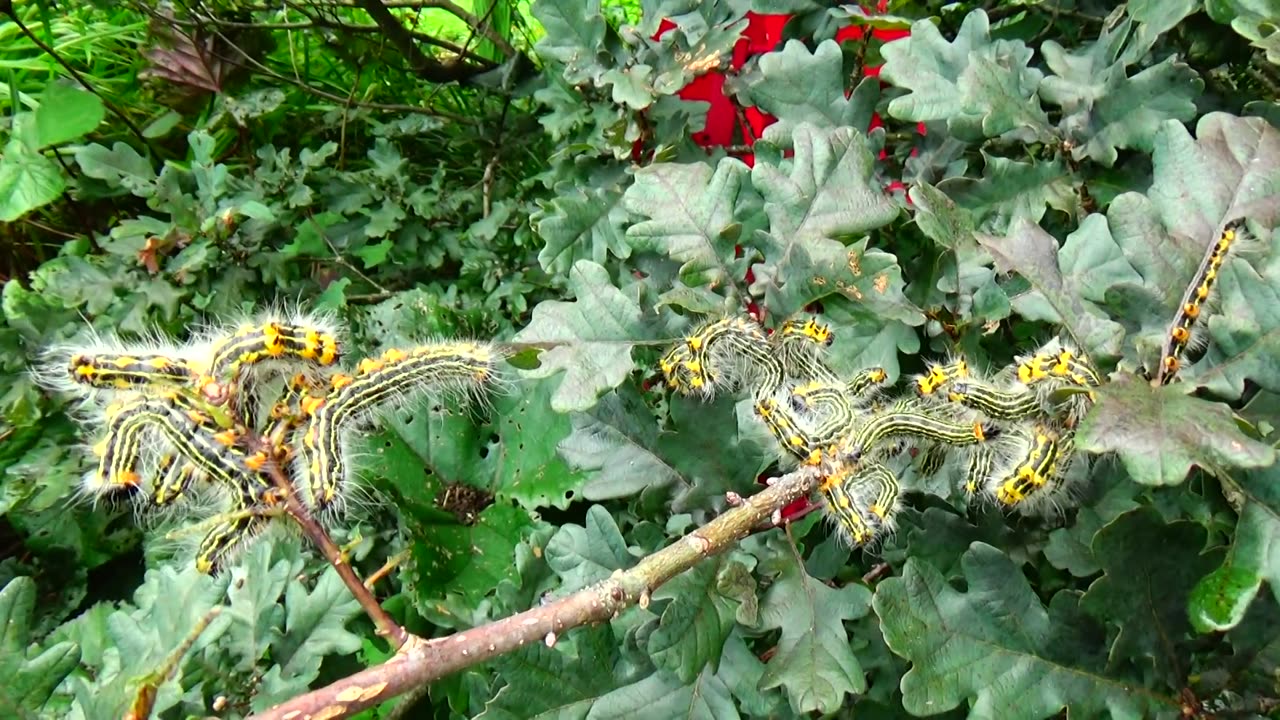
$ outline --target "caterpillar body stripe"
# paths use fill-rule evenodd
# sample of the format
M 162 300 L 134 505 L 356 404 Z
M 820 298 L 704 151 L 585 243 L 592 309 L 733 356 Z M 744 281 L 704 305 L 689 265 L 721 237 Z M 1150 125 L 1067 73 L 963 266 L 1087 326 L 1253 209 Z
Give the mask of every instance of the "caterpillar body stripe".
M 191 482 L 198 478 L 208 478 L 225 491 L 266 493 L 272 486 L 235 446 L 240 436 L 233 431 L 212 432 L 197 420 L 181 398 L 177 395 L 133 401 L 116 406 L 110 411 L 105 438 L 96 449 L 100 457 L 98 469 L 86 487 L 95 494 L 111 493 L 123 489 L 133 492 L 143 489 L 149 481 L 152 487 L 145 497 L 157 506 L 164 506 L 181 499 Z M 161 455 L 150 472 L 142 472 L 140 468 L 147 454 L 158 451 Z M 153 438 L 158 441 L 157 447 L 143 452 L 142 441 Z
M 201 391 L 212 399 L 221 399 L 227 392 L 223 384 L 236 382 L 245 368 L 265 362 L 285 359 L 303 362 L 318 367 L 331 367 L 341 359 L 341 347 L 336 335 L 320 327 L 289 324 L 272 320 L 258 325 L 242 326 L 230 335 L 217 340 L 214 344 L 207 374 L 199 383 Z
M 755 414 L 785 450 L 803 463 L 817 465 L 822 459 L 821 443 L 800 426 L 790 412 L 787 411 L 772 398 L 764 398 L 755 403 L 753 407 Z
M 922 476 L 929 477 L 934 475 L 941 470 L 947 459 L 947 452 L 943 445 L 933 444 L 927 447 L 922 455 L 919 466 L 919 471 Z
M 983 422 L 963 423 L 952 422 L 917 412 L 889 412 L 874 417 L 862 426 L 850 439 L 842 455 L 855 463 L 871 451 L 883 440 L 896 436 L 904 436 L 921 438 L 951 445 L 969 445 L 984 442 L 998 434 L 999 430 L 992 424 Z
M 1100 376 L 1087 358 L 1071 347 L 1063 346 L 1055 352 L 1047 352 L 1043 350 L 1030 357 L 1020 361 L 1017 367 L 1017 374 L 1019 381 L 1028 386 L 1048 382 L 1054 384 L 1069 384 L 1091 389 L 1103 384 Z M 1093 400 L 1093 395 L 1090 391 L 1089 396 Z
M 955 382 L 947 390 L 947 398 L 950 402 L 959 404 L 977 411 L 990 418 L 1000 420 L 1019 420 L 1029 418 L 1042 412 L 1040 397 L 1031 392 L 1003 391 L 978 382 Z
M 793 388 L 791 398 L 793 408 L 798 412 L 814 413 L 820 418 L 813 430 L 812 435 L 821 443 L 829 443 L 837 439 L 851 427 L 858 415 L 852 399 L 848 395 L 846 386 L 842 384 L 834 385 L 825 384 L 820 381 L 814 381 Z
M 683 340 L 691 356 L 684 366 L 690 377 L 690 386 L 709 398 L 721 389 L 729 390 L 735 387 L 750 387 L 757 399 L 772 395 L 783 382 L 783 366 L 774 355 L 768 341 L 759 325 L 747 318 L 729 317 L 703 325 Z
M 866 397 L 883 386 L 887 380 L 887 373 L 882 367 L 874 367 L 858 371 L 847 383 L 847 392 L 855 398 L 861 399 Z
M 167 453 L 161 456 L 157 466 L 157 475 L 159 479 L 154 488 L 150 500 L 155 506 L 162 507 L 181 501 L 194 480 L 198 472 L 197 468 L 189 462 L 185 461 L 180 462 L 175 454 Z
M 1183 296 L 1177 313 L 1166 334 L 1157 375 L 1157 382 L 1165 385 L 1180 371 L 1182 354 L 1200 337 L 1194 331 L 1214 288 L 1222 267 L 1226 260 L 1229 252 L 1244 240 L 1242 227 L 1238 224 L 1227 226 L 1208 250 Z
M 497 355 L 487 346 L 464 343 L 425 346 L 408 350 L 390 349 L 377 358 L 364 359 L 358 366 L 354 375 L 337 375 L 331 378 L 331 392 L 313 406 L 299 449 L 299 475 L 307 479 L 306 486 L 312 502 L 317 509 L 329 509 L 339 500 L 341 486 L 347 479 L 348 468 L 342 446 L 344 432 L 370 418 L 373 413 L 390 400 L 402 400 L 428 390 L 478 390 L 495 382 Z
M 256 499 L 253 495 L 244 493 L 234 493 L 230 510 L 225 518 L 217 521 L 203 538 L 196 552 L 195 563 L 198 572 L 211 575 L 221 569 L 235 552 L 249 542 L 267 526 L 269 519 L 255 504 Z
M 838 470 L 823 480 L 818 488 L 824 497 L 828 515 L 834 522 L 842 538 L 852 547 L 864 547 L 892 529 L 893 519 L 898 507 L 900 487 L 896 477 L 886 466 L 876 463 L 869 463 L 855 472 L 847 467 Z
M 968 455 L 967 471 L 964 489 L 968 496 L 975 497 L 994 471 L 997 461 L 995 452 L 988 445 L 978 445 L 973 447 Z
M 118 390 L 138 389 L 157 386 L 170 387 L 188 384 L 199 372 L 189 361 L 161 354 L 97 353 L 76 353 L 68 360 L 67 371 L 72 382 L 97 389 Z

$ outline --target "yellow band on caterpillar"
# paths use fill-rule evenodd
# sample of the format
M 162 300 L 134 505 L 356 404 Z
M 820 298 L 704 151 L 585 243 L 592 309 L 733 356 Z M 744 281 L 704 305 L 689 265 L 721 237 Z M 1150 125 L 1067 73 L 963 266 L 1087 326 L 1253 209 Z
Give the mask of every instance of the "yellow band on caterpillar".
M 687 353 L 683 366 L 690 387 L 703 395 L 710 396 L 721 390 L 730 390 L 736 387 L 750 387 L 757 399 L 771 395 L 781 384 L 783 379 L 783 368 L 779 359 L 775 356 L 763 331 L 757 323 L 745 317 L 729 317 L 703 324 L 683 340 Z
M 883 368 L 874 367 L 857 372 L 847 383 L 848 392 L 856 398 L 860 398 L 883 385 L 887 380 L 887 373 Z
M 917 393 L 922 397 L 932 395 L 952 381 L 969 377 L 969 368 L 965 359 L 960 359 L 952 363 L 944 365 L 940 364 L 932 364 L 927 368 L 926 373 L 917 377 L 915 384 Z
M 365 420 L 384 403 L 409 397 L 420 392 L 434 389 L 453 390 L 479 389 L 493 382 L 497 357 L 487 346 L 464 343 L 425 346 L 409 350 L 392 349 L 377 358 L 361 363 L 355 375 L 331 384 L 333 389 L 312 414 L 306 426 L 299 457 L 312 502 L 320 509 L 329 507 L 338 499 L 347 471 L 340 442 L 344 430 Z
M 779 405 L 771 398 L 764 398 L 755 403 L 754 408 L 755 414 L 787 452 L 807 464 L 818 464 L 822 457 L 820 443 L 802 428 L 788 409 Z
M 202 540 L 196 553 L 195 564 L 197 571 L 203 574 L 214 574 L 222 568 L 233 553 L 253 538 L 269 522 L 266 516 L 254 511 L 255 499 L 251 495 L 233 494 L 234 500 L 229 517 L 215 524 Z
M 1045 490 L 1056 482 L 1060 463 L 1064 458 L 1064 449 L 1070 452 L 1070 444 L 1064 448 L 1059 432 L 1042 425 L 1037 425 L 1034 429 L 1024 455 L 1006 477 L 999 479 L 994 492 L 997 501 L 1006 506 L 1014 506 L 1025 502 L 1034 495 Z
M 984 442 L 996 436 L 999 432 L 996 427 L 987 423 L 959 423 L 941 419 L 921 412 L 888 412 L 875 416 L 861 427 L 842 451 L 843 455 L 853 461 L 857 461 L 875 449 L 883 440 L 897 436 L 915 437 L 953 445 L 969 445 Z

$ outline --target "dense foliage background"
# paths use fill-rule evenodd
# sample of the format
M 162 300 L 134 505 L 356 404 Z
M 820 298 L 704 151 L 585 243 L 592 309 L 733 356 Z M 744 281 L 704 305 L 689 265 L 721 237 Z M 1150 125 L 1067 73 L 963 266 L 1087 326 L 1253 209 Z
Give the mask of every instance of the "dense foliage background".
M 426 403 L 392 416 L 367 440 L 366 503 L 333 532 L 365 577 L 394 562 L 374 591 L 409 630 L 431 638 L 507 616 L 631 566 L 778 473 L 779 452 L 742 401 L 670 398 L 654 380 L 660 350 L 702 316 L 749 311 L 770 326 L 801 311 L 817 312 L 837 330 L 831 361 L 844 372 L 881 364 L 896 381 L 951 353 L 997 368 L 1065 326 L 1111 376 L 1077 443 L 1096 458 L 1087 486 L 1064 512 L 1030 519 L 965 505 L 952 477 L 911 478 L 896 535 L 872 552 L 848 552 L 814 513 L 700 564 L 610 623 L 567 632 L 554 647 L 531 647 L 433 684 L 411 717 L 1045 717 L 1266 716 L 1280 709 L 1280 479 L 1274 463 L 1280 387 L 1280 133 L 1280 7 L 1267 0 L 916 2 L 838 5 L 808 0 L 446 2 L 354 0 L 74 2 L 0 2 L 6 141 L 0 172 L 3 315 L 0 336 L 0 711 L 21 717 L 120 718 L 142 679 L 159 670 L 212 607 L 223 609 L 159 688 L 157 717 L 241 717 L 385 659 L 389 652 L 331 569 L 295 536 L 256 544 L 224 575 L 198 576 L 166 524 L 139 523 L 129 508 L 86 502 L 75 490 L 89 464 L 65 399 L 38 389 L 27 371 L 45 349 L 85 331 L 188 337 L 200 323 L 284 301 L 336 311 L 349 326 L 355 353 L 443 336 L 545 344 L 511 359 L 509 390 L 485 410 Z M 1226 265 L 1204 355 L 1167 388 L 1145 383 L 1181 294 L 1223 221 L 1246 216 L 1261 248 Z

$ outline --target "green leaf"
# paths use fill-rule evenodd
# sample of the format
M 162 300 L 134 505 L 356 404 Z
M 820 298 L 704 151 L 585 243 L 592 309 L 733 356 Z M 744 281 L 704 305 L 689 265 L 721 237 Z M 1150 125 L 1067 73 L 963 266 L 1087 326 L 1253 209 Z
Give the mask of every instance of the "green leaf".
M 344 627 L 353 618 L 361 614 L 360 606 L 332 567 L 328 567 L 318 580 L 313 591 L 309 592 L 304 584 L 295 580 L 285 586 L 285 611 L 283 628 L 277 629 L 271 641 L 272 677 L 275 687 L 268 686 L 254 696 L 253 709 L 261 712 L 305 690 L 319 675 L 322 662 L 327 655 L 355 653 L 361 646 L 361 638 Z
M 1243 503 L 1232 544 L 1223 565 L 1201 581 L 1193 593 L 1189 611 L 1192 622 L 1199 632 L 1221 631 L 1235 627 L 1241 620 L 1264 581 L 1270 585 L 1273 596 L 1280 600 L 1280 468 L 1273 466 L 1263 470 L 1230 474 L 1222 480 L 1229 493 L 1238 493 Z
M 853 652 L 842 621 L 863 617 L 869 610 L 871 595 L 865 586 L 855 584 L 835 589 L 808 575 L 799 562 L 781 562 L 781 573 L 768 590 L 761 605 L 761 628 L 781 630 L 776 652 L 767 664 L 759 687 L 764 690 L 782 686 L 787 694 L 793 713 L 833 713 L 845 704 L 845 695 L 862 693 L 867 689 L 863 670 Z M 774 538 L 770 542 L 776 546 L 782 542 Z
M 1257 468 L 1275 463 L 1275 450 L 1243 434 L 1228 406 L 1184 395 L 1186 388 L 1175 384 L 1154 388 L 1148 383 L 1123 373 L 1097 391 L 1097 404 L 1080 425 L 1076 439 L 1077 447 L 1091 453 L 1117 453 L 1133 480 L 1146 485 L 1172 485 L 1181 483 L 1193 465 L 1215 472 L 1232 468 Z
M 585 717 L 593 702 L 614 688 L 612 671 L 618 660 L 619 643 L 609 623 L 575 628 L 559 638 L 555 648 L 549 648 L 540 642 L 526 645 L 496 660 L 495 665 L 506 684 L 486 705 L 478 720 L 517 720 Z
M 1054 74 L 1046 78 L 1040 88 L 1041 98 L 1062 108 L 1063 116 L 1060 126 L 1073 145 L 1072 156 L 1077 161 L 1088 157 L 1107 167 L 1114 165 L 1120 149 L 1134 149 L 1150 152 L 1157 132 L 1163 122 L 1170 119 L 1189 121 L 1197 114 L 1195 101 L 1205 86 L 1191 67 L 1171 57 L 1130 77 L 1127 73 L 1127 61 L 1116 59 L 1125 33 L 1104 28 L 1100 37 L 1081 52 L 1072 54 L 1050 39 L 1041 48 L 1048 66 Z
M 1060 251 L 1056 238 L 1025 219 L 1015 221 L 1006 237 L 1001 238 L 978 234 L 978 242 L 991 252 L 999 270 L 1017 272 L 1029 281 L 1034 291 L 1014 300 L 1014 307 L 1027 318 L 1060 323 L 1070 331 L 1083 350 L 1095 358 L 1118 356 L 1124 331 L 1119 324 L 1109 319 L 1103 309 L 1088 298 L 1098 296 L 1098 287 L 1137 275 L 1115 247 L 1102 218 L 1095 215 L 1087 218 Z
M 477 514 L 472 525 L 461 525 L 454 522 L 408 522 L 407 527 L 413 539 L 411 558 L 404 566 L 406 581 L 415 587 L 414 599 L 419 608 L 429 607 L 434 599 L 454 594 L 470 607 L 474 607 L 504 581 L 514 580 L 516 572 L 513 562 L 515 549 L 532 524 L 529 514 L 521 508 L 502 503 L 490 505 Z
M 769 312 L 786 318 L 814 300 L 838 293 L 852 306 L 865 309 L 866 314 L 920 325 L 924 317 L 902 295 L 901 272 L 893 255 L 876 250 L 868 251 L 866 239 L 848 247 L 837 239 L 862 234 L 892 222 L 900 212 L 894 203 L 874 184 L 873 159 L 865 137 L 850 128 L 821 130 L 803 123 L 793 133 L 795 156 L 778 167 L 759 161 L 752 170 L 752 182 L 763 197 L 770 231 L 760 234 L 764 259 L 753 267 L 757 279 L 752 292 L 763 292 Z
M 307 218 L 295 226 L 292 240 L 280 248 L 281 255 L 286 258 L 309 257 L 327 257 L 331 255 L 325 231 L 344 221 L 343 216 L 335 212 L 324 212 Z
M 939 182 L 938 189 L 946 193 L 958 206 L 972 213 L 974 225 L 981 231 L 994 234 L 1005 234 L 1020 220 L 1037 223 L 1046 215 L 1046 205 L 1073 215 L 1077 214 L 1075 191 L 1065 167 L 1057 160 L 1032 163 L 1025 163 L 983 153 L 984 169 L 982 178 L 956 177 Z
M 0 686 L 0 704 L 21 719 L 43 717 L 42 710 L 58 686 L 76 668 L 80 658 L 80 650 L 74 642 L 61 642 L 33 653 L 29 647 L 30 626 L 36 599 L 36 583 L 28 577 L 18 577 L 9 581 L 0 592 L 0 676 L 6 678 Z
M 626 238 L 625 228 L 627 216 L 620 203 L 624 195 L 619 187 L 613 186 L 602 189 L 577 186 L 563 186 L 557 188 L 556 196 L 550 201 L 539 201 L 539 209 L 529 220 L 545 244 L 538 256 L 539 263 L 546 272 L 567 273 L 576 261 L 584 259 L 600 264 L 607 262 L 609 253 L 620 259 L 629 258 L 631 250 Z
M 915 716 L 944 713 L 969 700 L 972 716 L 1036 720 L 1053 716 L 1065 709 L 1070 716 L 1097 716 L 1108 711 L 1113 718 L 1138 718 L 1177 712 L 1180 706 L 1176 698 L 1161 696 L 1142 687 L 1140 682 L 1103 675 L 1079 645 L 1084 639 L 1067 603 L 1056 598 L 1047 612 L 1016 564 L 996 548 L 975 542 L 962 559 L 967 590 L 962 593 L 952 588 L 935 568 L 914 558 L 907 558 L 902 577 L 885 579 L 877 587 L 873 603 L 889 648 L 913 664 L 901 681 L 904 708 Z
M 243 672 L 249 671 L 265 656 L 285 620 L 285 610 L 279 603 L 282 594 L 293 579 L 302 569 L 302 562 L 295 552 L 293 557 L 273 558 L 272 544 L 263 542 L 254 544 L 240 561 L 230 570 L 231 581 L 227 590 L 228 606 L 222 617 L 227 618 L 226 643 L 236 662 L 234 667 Z
M 1069 526 L 1052 530 L 1044 550 L 1045 557 L 1054 567 L 1066 570 L 1076 577 L 1089 577 L 1099 572 L 1102 568 L 1093 550 L 1094 537 L 1097 532 L 1121 514 L 1139 506 L 1134 498 L 1142 488 L 1114 469 L 1107 473 L 1094 472 L 1091 481 L 1092 486 L 1104 488 L 1104 495 L 1095 502 L 1082 505 L 1076 513 L 1073 523 Z M 1113 462 L 1109 467 L 1115 467 Z
M 655 90 L 652 85 L 653 68 L 648 65 L 638 64 L 620 70 L 616 69 L 605 72 L 601 78 L 602 85 L 612 85 L 612 97 L 615 103 L 627 106 L 634 110 L 643 110 L 651 105 L 655 98 Z
M 585 527 L 567 523 L 561 526 L 549 542 L 545 550 L 548 565 L 562 578 L 561 593 L 571 593 L 605 579 L 616 570 L 629 568 L 635 561 L 631 555 L 614 519 L 603 506 L 593 505 L 588 509 Z
M 779 128 L 773 131 L 787 136 L 799 124 L 806 123 L 822 128 L 868 128 L 879 95 L 879 81 L 868 77 L 858 84 L 852 95 L 846 97 L 840 46 L 833 40 L 825 40 L 811 53 L 802 41 L 790 40 L 780 49 L 761 55 L 758 64 L 744 76 L 730 81 L 740 102 L 757 107 L 778 119 Z
M 346 290 L 352 282 L 350 278 L 342 277 L 331 281 L 323 292 L 317 297 L 314 306 L 317 311 L 335 311 L 343 309 L 347 306 Z
M 915 209 L 913 220 L 925 235 L 947 249 L 955 250 L 975 244 L 974 235 L 976 228 L 974 220 L 970 212 L 961 208 L 949 196 L 930 184 L 922 182 L 910 188 L 908 195 Z
M 357 250 L 353 253 L 363 261 L 364 269 L 368 270 L 377 267 L 385 262 L 394 246 L 394 242 L 388 239 L 375 243 L 367 245 Z
M 679 277 L 689 288 L 733 286 L 745 272 L 745 261 L 734 261 L 735 247 L 741 229 L 737 206 L 749 171 L 741 161 L 725 157 L 714 168 L 704 163 L 659 163 L 642 168 L 635 173 L 635 180 L 623 196 L 623 205 L 630 213 L 647 218 L 628 227 L 625 234 L 634 250 L 660 253 L 680 263 Z
M 12 222 L 29 212 L 52 202 L 60 197 L 66 186 L 61 168 L 43 154 L 29 148 L 14 136 L 6 145 L 4 155 L 0 162 L 0 222 Z
M 623 383 L 635 367 L 632 357 L 633 342 L 651 337 L 638 301 L 618 291 L 604 266 L 581 259 L 574 264 L 568 280 L 569 289 L 577 299 L 572 302 L 546 300 L 534 308 L 530 323 L 513 337 L 515 343 L 551 343 L 555 345 L 540 355 L 541 367 L 524 373 L 529 377 L 544 378 L 563 372 L 564 377 L 551 399 L 551 405 L 558 413 L 591 408 L 603 394 Z
M 709 665 L 711 671 L 716 671 L 724 644 L 734 624 L 737 603 L 719 592 L 718 577 L 731 566 L 716 558 L 708 558 L 664 585 L 653 594 L 652 599 L 662 609 L 658 625 L 648 637 L 647 649 L 656 666 L 672 673 L 684 683 L 692 683 Z
M 110 149 L 100 144 L 91 144 L 80 148 L 75 155 L 76 161 L 82 171 L 86 175 L 126 189 L 139 197 L 149 197 L 154 193 L 157 176 L 150 162 L 131 147 L 123 142 L 116 142 Z
M 105 118 L 105 109 L 101 99 L 92 93 L 56 82 L 47 87 L 40 96 L 40 103 L 34 114 L 36 142 L 33 149 L 40 149 L 62 144 L 83 136 L 94 130 Z
M 1112 666 L 1124 659 L 1139 661 L 1143 667 L 1152 662 L 1158 675 L 1171 687 L 1180 687 L 1187 669 L 1181 665 L 1187 652 L 1181 639 L 1191 630 L 1186 609 L 1191 589 L 1197 580 L 1221 561 L 1221 551 L 1203 553 L 1207 534 L 1202 526 L 1186 520 L 1166 525 L 1157 511 L 1148 506 L 1125 513 L 1098 532 L 1093 541 L 1093 551 L 1105 574 L 1091 585 L 1081 600 L 1080 607 L 1099 621 L 1117 625 L 1119 630 L 1110 651 Z
M 604 44 L 607 26 L 601 11 L 601 0 L 538 0 L 532 4 L 531 12 L 545 30 L 545 34 L 535 45 L 536 52 L 542 57 L 556 61 L 563 66 L 563 75 L 566 81 L 574 85 L 597 78 L 606 70 L 598 57 Z
M 965 17 L 954 43 L 948 43 L 930 20 L 921 20 L 912 24 L 911 37 L 884 45 L 882 52 L 885 62 L 880 75 L 887 82 L 911 91 L 890 101 L 888 112 L 899 119 L 914 121 L 947 120 L 950 133 L 964 138 L 1008 136 L 1029 142 L 1050 139 L 1054 136 L 1036 96 L 1042 74 L 1028 65 L 1033 53 L 1022 41 L 991 40 L 988 17 L 980 10 L 975 10 Z
M 733 398 L 723 398 L 710 405 L 682 397 L 672 397 L 671 418 L 674 432 L 660 432 L 642 398 L 634 389 L 625 387 L 602 399 L 592 410 L 572 415 L 573 433 L 560 444 L 560 452 L 570 465 L 589 474 L 583 489 L 584 498 L 595 501 L 626 497 L 642 491 L 670 488 L 674 494 L 673 511 L 682 512 L 693 508 L 722 507 L 724 493 L 730 489 L 743 494 L 754 485 L 761 449 L 741 436 Z M 706 453 L 706 447 L 722 448 L 718 453 Z M 772 453 L 772 440 L 765 447 Z
M 721 679 L 714 675 L 708 667 L 692 684 L 681 683 L 676 677 L 660 670 L 635 683 L 618 688 L 598 699 L 587 716 L 587 720 L 648 717 L 659 718 L 688 718 L 692 720 L 735 720 L 739 716 L 729 691 Z

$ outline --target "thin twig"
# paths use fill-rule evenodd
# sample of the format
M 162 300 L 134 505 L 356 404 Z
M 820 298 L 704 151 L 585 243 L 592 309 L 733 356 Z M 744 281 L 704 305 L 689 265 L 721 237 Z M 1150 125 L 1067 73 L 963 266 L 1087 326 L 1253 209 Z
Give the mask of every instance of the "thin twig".
M 389 558 L 380 568 L 369 576 L 364 582 L 364 586 L 372 592 L 373 588 L 379 581 L 387 576 L 406 559 L 410 556 L 410 550 L 405 549 Z
M 299 500 L 291 483 L 273 459 L 263 467 L 284 498 L 286 512 L 298 523 L 304 533 L 317 547 L 325 558 L 335 569 L 345 584 L 375 625 L 377 634 L 387 639 L 394 649 L 399 649 L 405 644 L 409 634 L 393 620 L 359 578 L 342 553 L 327 533 L 315 520 Z M 270 455 L 265 443 L 259 439 L 263 444 L 262 451 Z
M 412 635 L 396 655 L 382 665 L 364 670 L 320 689 L 292 699 L 256 716 L 253 720 L 289 720 L 308 717 L 340 720 L 462 669 L 479 664 L 534 642 L 553 644 L 559 634 L 586 624 L 607 621 L 635 603 L 646 607 L 653 590 L 707 558 L 729 549 L 777 510 L 812 491 L 818 472 L 810 467 L 779 478 L 774 484 L 660 551 L 649 556 L 627 571 L 617 570 L 610 578 L 553 602 L 483 626 L 444 637 L 427 640 Z

